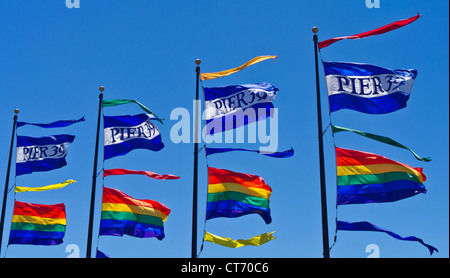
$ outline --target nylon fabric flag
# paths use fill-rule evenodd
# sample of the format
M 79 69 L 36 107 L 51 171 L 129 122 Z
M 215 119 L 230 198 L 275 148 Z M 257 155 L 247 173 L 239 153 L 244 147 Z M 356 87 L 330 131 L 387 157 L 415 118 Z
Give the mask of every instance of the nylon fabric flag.
M 113 157 L 125 155 L 129 152 L 135 149 L 145 149 L 154 151 L 158 151 L 164 148 L 159 129 L 151 122 L 152 116 L 148 114 L 138 114 L 140 115 L 110 116 L 104 116 L 104 160 L 109 159 Z
M 110 256 L 109 256 L 97 249 L 96 254 L 96 258 L 110 258 Z
M 209 80 L 229 75 L 237 72 L 247 67 L 260 62 L 273 58 L 275 63 L 275 58 L 278 56 L 259 56 L 254 58 L 242 65 L 238 67 L 223 71 L 219 72 L 211 73 L 201 73 L 200 75 L 201 81 Z
M 253 150 L 237 148 L 211 148 L 205 147 L 206 155 L 210 155 L 218 153 L 222 153 L 234 151 L 242 151 L 253 152 L 261 154 L 267 156 L 278 158 L 287 158 L 293 156 L 294 152 L 293 148 L 290 149 L 282 152 L 275 152 L 273 153 L 260 151 L 258 150 Z
M 205 108 L 204 115 L 206 122 L 206 126 L 207 134 L 211 134 L 237 128 L 257 121 L 265 119 L 271 115 L 271 109 L 274 108 L 272 102 L 275 98 L 278 91 L 272 84 L 265 82 L 263 83 L 239 85 L 235 85 L 223 87 L 217 87 L 203 88 L 205 99 Z
M 162 204 L 155 201 L 135 199 L 116 189 L 104 187 L 103 192 L 103 196 L 100 227 L 99 235 L 123 236 L 124 234 L 135 237 L 144 238 L 155 237 L 161 241 L 165 236 L 163 224 L 170 213 L 170 209 Z
M 337 126 L 331 125 L 332 129 L 332 132 L 335 133 L 347 131 L 352 132 L 371 139 L 384 143 L 401 148 L 408 150 L 415 156 L 415 158 L 421 161 L 427 162 L 431 161 L 431 157 L 426 157 L 422 158 L 419 156 L 413 151 L 407 147 L 390 138 L 383 136 L 373 134 L 356 130 Z
M 337 205 L 373 203 L 391 202 L 414 196 L 420 193 L 426 193 L 426 189 L 423 183 L 426 179 L 421 168 L 414 168 L 402 163 L 394 161 L 382 156 L 366 152 L 340 148 L 336 147 L 337 177 Z
M 319 50 L 320 49 L 324 48 L 334 43 L 335 42 L 346 39 L 359 39 L 368 37 L 381 34 L 400 28 L 409 24 L 413 22 L 419 18 L 422 15 L 418 14 L 417 15 L 412 17 L 394 22 L 376 29 L 362 33 L 350 36 L 339 37 L 322 41 L 318 43 Z
M 208 167 L 209 180 L 208 185 L 206 220 L 221 217 L 234 218 L 253 213 L 260 215 L 267 225 L 272 221 L 270 214 L 269 200 L 272 190 L 261 177 L 254 175 L 234 172 L 227 170 Z
M 9 240 L 9 244 L 49 245 L 57 245 L 62 244 L 66 229 L 66 214 L 64 204 L 46 205 L 21 202 L 15 201 Z
M 412 241 L 416 241 L 427 247 L 430 253 L 430 255 L 432 255 L 434 251 L 438 252 L 438 249 L 434 247 L 423 242 L 423 240 L 414 236 L 402 237 L 395 233 L 386 229 L 377 226 L 365 221 L 359 222 L 353 222 L 337 221 L 337 225 L 336 229 L 338 230 L 353 231 L 369 231 L 384 232 L 389 235 L 399 240 Z
M 144 175 L 151 178 L 155 179 L 164 180 L 168 180 L 179 179 L 180 177 L 173 175 L 170 174 L 160 175 L 156 173 L 148 171 L 139 171 L 133 170 L 121 169 L 117 168 L 119 169 L 108 169 L 104 170 L 104 175 L 102 176 L 106 177 L 112 175 L 120 175 L 133 174 Z
M 134 103 L 136 104 L 147 113 L 150 114 L 161 123 L 163 124 L 163 121 L 158 117 L 151 111 L 145 106 L 136 100 L 126 99 L 112 99 L 108 100 L 102 100 L 102 106 L 105 107 L 115 106 L 130 103 Z
M 264 244 L 274 239 L 276 238 L 271 234 L 275 233 L 275 231 L 269 233 L 265 233 L 251 238 L 249 239 L 241 239 L 233 240 L 230 238 L 218 236 L 213 234 L 206 231 L 205 232 L 204 240 L 207 241 L 220 245 L 227 247 L 233 248 L 237 248 L 245 246 L 259 246 Z
M 55 184 L 41 187 L 23 187 L 17 186 L 15 187 L 15 191 L 16 193 L 21 192 L 39 192 L 44 191 L 57 189 L 62 188 L 68 185 L 69 184 L 77 182 L 74 180 L 69 179 L 62 183 Z
M 48 171 L 60 168 L 67 165 L 66 158 L 68 151 L 68 145 L 74 141 L 75 137 L 74 135 L 63 135 L 58 135 L 43 137 L 39 137 L 17 136 L 16 161 L 16 176 L 35 172 Z
M 85 121 L 85 118 L 83 117 L 77 120 L 61 120 L 50 123 L 33 123 L 21 122 L 17 122 L 17 127 L 20 127 L 26 125 L 32 125 L 37 126 L 43 128 L 56 128 L 69 126 L 76 123 L 80 122 Z
M 324 69 L 329 101 L 330 113 L 343 109 L 348 109 L 364 113 L 373 114 L 383 114 L 392 112 L 406 107 L 414 81 L 417 75 L 417 70 L 413 69 L 398 69 L 392 70 L 368 64 L 341 62 L 323 62 Z

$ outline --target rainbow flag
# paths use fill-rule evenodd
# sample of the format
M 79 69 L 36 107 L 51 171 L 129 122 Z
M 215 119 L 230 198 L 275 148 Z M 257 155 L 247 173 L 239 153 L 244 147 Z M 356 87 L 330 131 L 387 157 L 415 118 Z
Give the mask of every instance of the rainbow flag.
M 160 240 L 165 237 L 163 223 L 167 218 L 170 212 L 170 209 L 156 201 L 135 199 L 116 189 L 104 187 L 103 192 L 103 198 L 101 216 L 100 231 L 99 235 L 123 236 L 124 234 L 136 237 L 144 238 L 155 237 Z
M 52 205 L 35 204 L 15 201 L 9 240 L 9 244 L 51 245 L 57 245 L 62 243 L 66 228 L 66 218 L 65 207 L 63 203 Z
M 270 215 L 269 200 L 272 190 L 264 181 L 261 177 L 254 175 L 242 173 L 238 173 L 227 170 L 208 167 L 209 179 L 207 201 L 207 205 L 206 220 L 218 217 L 226 217 L 233 218 L 254 213 L 259 214 L 268 225 L 272 220 Z
M 414 168 L 379 155 L 366 152 L 340 148 L 336 147 L 337 177 L 337 205 L 372 203 L 391 202 L 406 198 L 422 193 L 426 193 L 425 187 L 422 183 L 426 180 L 426 176 L 422 173 L 422 168 Z

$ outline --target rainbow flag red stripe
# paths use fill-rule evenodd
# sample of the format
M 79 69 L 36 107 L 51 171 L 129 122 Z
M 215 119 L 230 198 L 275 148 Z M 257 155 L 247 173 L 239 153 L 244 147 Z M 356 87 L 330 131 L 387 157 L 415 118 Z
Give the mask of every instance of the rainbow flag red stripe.
M 57 245 L 62 243 L 66 228 L 66 216 L 64 204 L 47 205 L 28 203 L 17 201 L 15 201 L 9 240 L 9 244 L 51 245 Z
M 167 218 L 170 213 L 170 209 L 156 201 L 135 199 L 116 189 L 104 187 L 100 228 L 100 235 L 124 236 L 124 234 L 142 238 L 155 237 L 161 240 L 165 237 L 163 223 Z
M 422 183 L 426 180 L 426 176 L 422 173 L 422 168 L 415 168 L 379 155 L 366 152 L 340 148 L 336 147 L 337 175 L 337 205 L 370 203 L 391 202 L 410 197 L 427 191 Z

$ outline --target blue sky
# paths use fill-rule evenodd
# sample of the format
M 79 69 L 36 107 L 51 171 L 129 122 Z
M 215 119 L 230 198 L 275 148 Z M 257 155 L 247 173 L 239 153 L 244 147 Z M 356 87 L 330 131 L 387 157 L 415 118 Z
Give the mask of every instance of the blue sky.
M 173 210 L 165 223 L 165 238 L 161 241 L 128 237 L 97 237 L 100 211 L 102 178 L 98 179 L 93 245 L 112 257 L 190 258 L 191 235 L 193 144 L 174 144 L 170 139 L 170 129 L 177 121 L 169 120 L 173 108 L 182 107 L 191 111 L 195 90 L 195 59 L 201 58 L 201 72 L 214 72 L 238 66 L 255 56 L 278 55 L 276 62 L 266 61 L 230 76 L 202 83 L 204 87 L 269 82 L 279 89 L 274 105 L 279 109 L 278 145 L 280 151 L 293 147 L 296 155 L 287 159 L 277 159 L 250 153 L 230 153 L 208 157 L 209 166 L 259 175 L 272 187 L 273 192 L 270 203 L 273 221 L 267 226 L 258 215 L 249 215 L 234 219 L 218 218 L 204 222 L 207 182 L 206 160 L 203 151 L 199 158 L 198 250 L 204 228 L 211 233 L 235 239 L 249 238 L 262 233 L 276 231 L 274 240 L 262 246 L 232 249 L 205 242 L 200 258 L 242 258 L 251 257 L 276 258 L 321 258 L 322 248 L 314 59 L 311 27 L 318 26 L 319 40 L 360 33 L 420 13 L 423 17 L 408 26 L 383 35 L 359 40 L 340 41 L 322 50 L 322 60 L 368 63 L 388 68 L 414 68 L 419 71 L 406 108 L 389 114 L 371 115 L 345 110 L 334 112 L 330 118 L 322 67 L 320 73 L 324 129 L 330 121 L 337 125 L 391 137 L 423 156 L 432 156 L 432 162 L 419 162 L 407 151 L 383 144 L 352 134 L 335 134 L 336 146 L 376 153 L 415 167 L 424 167 L 428 193 L 391 203 L 335 207 L 336 187 L 335 160 L 331 133 L 327 131 L 324 140 L 330 243 L 333 243 L 336 216 L 343 221 L 368 221 L 404 236 L 415 236 L 440 249 L 431 258 L 449 258 L 449 232 L 449 115 L 448 86 L 449 16 L 448 1 L 380 0 L 380 8 L 367 9 L 364 0 L 278 1 L 166 1 L 82 0 L 80 9 L 67 9 L 64 0 L 2 1 L 0 5 L 0 90 L 2 98 L 0 105 L 0 181 L 5 179 L 14 108 L 20 108 L 19 121 L 46 123 L 62 119 L 77 119 L 85 115 L 86 121 L 70 127 L 50 130 L 29 126 L 18 128 L 18 135 L 39 136 L 67 133 L 77 135 L 70 147 L 66 167 L 49 172 L 35 173 L 14 178 L 14 169 L 9 186 L 42 186 L 73 179 L 78 181 L 62 189 L 37 193 L 8 194 L 4 244 L 0 257 L 4 257 L 14 198 L 21 201 L 47 204 L 66 203 L 67 229 L 63 245 L 49 247 L 10 245 L 5 257 L 67 257 L 66 247 L 70 244 L 78 245 L 81 257 L 85 255 L 92 178 L 99 86 L 105 86 L 105 99 L 125 98 L 138 100 L 166 121 L 158 125 L 166 147 L 158 152 L 135 150 L 125 156 L 99 162 L 99 168 L 126 168 L 181 176 L 179 180 L 161 181 L 139 176 L 106 177 L 103 185 L 118 189 L 135 198 L 156 200 Z M 367 258 L 366 245 L 378 244 L 381 257 L 406 258 L 429 258 L 428 249 L 417 243 L 397 240 L 383 233 L 342 231 L 337 233 L 337 241 L 331 251 L 331 258 Z M 104 115 L 130 115 L 142 113 L 137 105 L 104 108 Z M 232 147 L 259 148 L 260 143 L 228 144 Z

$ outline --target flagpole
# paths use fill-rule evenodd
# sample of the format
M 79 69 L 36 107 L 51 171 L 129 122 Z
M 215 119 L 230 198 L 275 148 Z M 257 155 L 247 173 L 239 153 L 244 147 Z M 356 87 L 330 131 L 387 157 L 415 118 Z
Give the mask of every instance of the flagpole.
M 19 113 L 19 109 L 15 109 L 14 112 L 15 114 L 13 118 L 13 127 L 10 146 L 9 157 L 7 167 L 7 171 L 3 199 L 1 215 L 0 224 L 0 253 L 1 255 L 1 251 L 3 239 L 4 221 L 6 209 L 7 196 L 8 192 L 10 173 L 11 164 L 13 147 L 17 120 L 18 116 L 16 115 Z
M 92 239 L 93 225 L 93 221 L 95 202 L 96 181 L 97 179 L 97 164 L 98 156 L 99 138 L 100 128 L 101 116 L 103 96 L 104 87 L 102 86 L 98 89 L 100 90 L 99 99 L 98 120 L 97 124 L 97 128 L 95 148 L 94 162 L 93 171 L 93 176 L 91 196 L 90 212 L 88 232 L 87 247 L 86 254 L 86 258 L 91 258 L 92 248 Z
M 199 97 L 199 90 L 200 68 L 201 60 L 197 58 L 195 62 L 197 66 L 196 69 L 196 93 L 194 113 L 195 113 L 194 120 L 194 161 L 193 184 L 193 199 L 192 222 L 192 235 L 191 258 L 193 259 L 197 257 L 197 220 L 198 212 L 197 214 L 198 184 L 198 141 L 199 143 L 198 136 L 198 115 L 199 109 L 198 105 Z
M 312 28 L 313 35 L 315 58 L 315 66 L 316 84 L 317 106 L 318 130 L 319 151 L 320 167 L 320 182 L 321 202 L 322 224 L 323 250 L 323 258 L 329 258 L 329 242 L 327 213 L 326 192 L 325 173 L 324 160 L 323 139 L 322 118 L 321 113 L 320 90 L 319 74 L 318 57 L 318 37 L 316 33 L 319 31 L 317 27 Z

